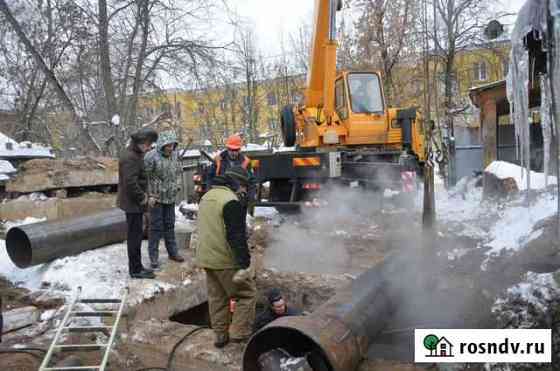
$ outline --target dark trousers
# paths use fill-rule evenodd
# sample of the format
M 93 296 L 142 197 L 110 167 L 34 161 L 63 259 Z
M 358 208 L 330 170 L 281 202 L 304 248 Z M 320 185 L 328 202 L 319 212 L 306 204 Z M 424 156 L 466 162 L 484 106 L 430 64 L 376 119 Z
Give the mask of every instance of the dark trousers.
M 175 204 L 163 204 L 159 203 L 150 209 L 150 222 L 149 245 L 149 251 L 150 261 L 153 263 L 157 263 L 159 258 L 159 242 L 163 236 L 166 248 L 169 256 L 176 256 L 178 254 L 174 228 L 175 224 Z
M 129 264 L 129 274 L 140 273 L 143 269 L 141 258 L 141 245 L 143 237 L 143 213 L 126 213 L 126 218 L 128 227 L 127 238 L 127 248 Z

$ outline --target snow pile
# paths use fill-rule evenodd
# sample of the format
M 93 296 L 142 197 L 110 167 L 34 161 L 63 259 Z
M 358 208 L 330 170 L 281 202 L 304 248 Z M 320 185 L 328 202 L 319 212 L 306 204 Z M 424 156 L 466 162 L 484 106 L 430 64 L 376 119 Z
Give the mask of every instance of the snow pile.
M 524 206 L 517 199 L 504 204 L 497 204 L 493 202 L 483 200 L 482 188 L 474 186 L 472 181 L 461 184 L 462 190 L 454 189 L 448 192 L 444 190 L 436 193 L 436 206 L 437 220 L 449 226 L 456 234 L 481 240 L 480 246 L 490 247 L 486 253 L 488 256 L 497 255 L 506 250 L 516 251 L 526 246 L 528 242 L 539 237 L 543 230 L 533 230 L 537 223 L 555 214 L 557 205 L 556 197 L 550 193 L 540 193 L 532 205 L 528 208 Z M 512 169 L 514 173 L 522 169 L 518 166 L 507 163 L 501 163 L 493 169 L 500 176 L 510 177 Z M 422 208 L 422 191 L 417 200 L 417 207 Z M 534 178 L 539 179 L 544 182 L 543 178 Z
M 513 178 L 515 180 L 519 190 L 527 190 L 527 171 L 523 168 L 515 164 L 503 161 L 493 161 L 484 171 L 494 174 L 499 179 Z M 551 176 L 547 177 L 542 173 L 531 171 L 530 174 L 530 183 L 532 189 L 544 189 L 547 185 L 556 184 L 556 178 Z
M 48 198 L 44 193 L 40 192 L 33 192 L 33 193 L 25 195 L 20 196 L 15 200 L 22 201 L 28 201 L 26 200 L 33 201 L 44 201 L 48 199 Z
M 496 300 L 492 308 L 492 312 L 496 315 L 500 327 L 521 328 L 530 328 L 542 325 L 539 316 L 545 316 L 552 303 L 559 300 L 559 286 L 555 277 L 557 273 L 540 273 L 528 272 L 523 281 L 507 289 L 504 295 Z
M 492 248 L 486 253 L 489 255 L 500 253 L 503 249 L 514 250 L 518 250 L 524 247 L 530 241 L 538 237 L 542 230 L 533 231 L 533 226 L 538 222 L 556 213 L 556 200 L 549 195 L 541 195 L 530 208 L 519 206 L 509 207 L 499 212 L 498 221 L 494 224 L 489 233 L 489 240 L 486 245 Z
M 274 219 L 279 216 L 279 212 L 273 207 L 255 207 L 254 212 L 254 217 L 257 218 L 269 219 L 270 220 Z
M 454 222 L 462 222 L 467 224 L 480 218 L 481 214 L 484 215 L 490 211 L 485 204 L 482 204 L 482 197 L 483 193 L 481 188 L 474 188 L 465 193 L 463 198 L 455 197 L 454 193 L 443 190 L 435 194 L 436 198 L 435 202 L 436 206 L 437 218 L 440 218 L 445 221 Z M 422 203 L 423 192 L 418 192 L 419 204 L 421 207 Z
M 16 170 L 9 161 L 4 160 L 0 160 L 0 174 L 10 174 L 16 172 Z

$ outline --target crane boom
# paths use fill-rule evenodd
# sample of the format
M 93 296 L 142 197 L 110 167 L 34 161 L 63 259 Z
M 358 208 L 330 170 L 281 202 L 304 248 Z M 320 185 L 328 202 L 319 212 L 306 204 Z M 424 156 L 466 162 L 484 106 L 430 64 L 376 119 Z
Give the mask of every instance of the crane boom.
M 327 120 L 330 120 L 334 107 L 334 83 L 336 76 L 336 50 L 337 46 L 336 35 L 336 21 L 335 14 L 340 5 L 340 0 L 316 0 L 315 5 L 314 28 L 312 40 L 312 47 L 310 58 L 309 70 L 307 76 L 306 105 L 313 107 L 323 107 Z

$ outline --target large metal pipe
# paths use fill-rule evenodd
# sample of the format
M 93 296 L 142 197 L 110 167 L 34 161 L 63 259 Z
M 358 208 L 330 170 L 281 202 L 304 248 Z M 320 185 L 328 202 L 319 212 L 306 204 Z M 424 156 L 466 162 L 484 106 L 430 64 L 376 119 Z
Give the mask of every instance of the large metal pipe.
M 305 357 L 314 371 L 348 371 L 355 370 L 359 363 L 365 356 L 369 345 L 385 326 L 391 312 L 391 302 L 386 278 L 395 273 L 390 271 L 390 267 L 396 267 L 396 265 L 384 263 L 382 265 L 370 269 L 362 274 L 348 286 L 340 290 L 329 300 L 308 316 L 290 317 L 281 317 L 262 329 L 251 338 L 245 350 L 243 358 L 243 371 L 267 371 L 275 369 L 263 364 L 261 356 L 272 351 L 280 349 L 295 357 Z
M 48 262 L 58 258 L 78 254 L 84 251 L 120 242 L 126 239 L 127 229 L 126 217 L 124 212 L 117 208 L 76 218 L 62 219 L 18 226 L 9 229 L 6 238 L 6 246 L 9 257 L 17 267 L 24 268 Z

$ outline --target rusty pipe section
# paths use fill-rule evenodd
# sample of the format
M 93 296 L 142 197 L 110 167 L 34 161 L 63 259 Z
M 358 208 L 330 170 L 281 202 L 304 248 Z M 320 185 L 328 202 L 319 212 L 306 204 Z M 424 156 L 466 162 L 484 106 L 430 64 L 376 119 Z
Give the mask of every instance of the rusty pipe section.
M 78 254 L 82 252 L 126 240 L 127 228 L 125 212 L 117 208 L 108 210 L 97 213 L 75 218 L 62 219 L 18 226 L 9 229 L 6 238 L 7 253 L 14 264 L 21 269 L 48 262 L 58 258 Z
M 391 312 L 391 306 L 386 278 L 388 273 L 388 265 L 384 263 L 380 266 L 372 268 L 362 274 L 349 285 L 340 290 L 329 300 L 308 316 L 288 317 L 281 317 L 259 331 L 250 340 L 243 355 L 243 371 L 271 371 L 275 369 L 261 361 L 268 353 L 280 349 L 288 353 L 293 357 L 306 357 L 313 371 L 353 371 L 365 356 L 369 345 L 374 337 L 386 326 L 386 322 Z

